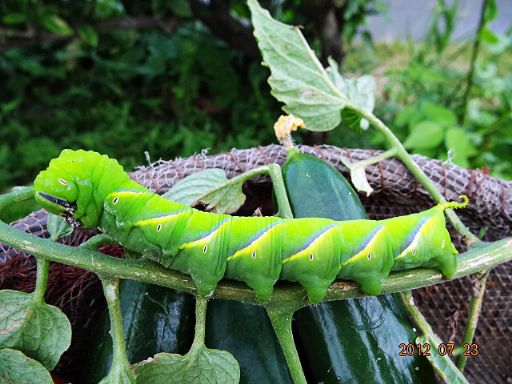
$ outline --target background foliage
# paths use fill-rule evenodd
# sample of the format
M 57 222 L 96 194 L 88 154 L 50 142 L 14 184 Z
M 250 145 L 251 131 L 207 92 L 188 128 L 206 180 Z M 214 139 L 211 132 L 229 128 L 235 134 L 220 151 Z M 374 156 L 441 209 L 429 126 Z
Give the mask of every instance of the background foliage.
M 152 159 L 187 156 L 206 148 L 216 151 L 266 144 L 274 141 L 272 127 L 281 107 L 271 96 L 266 81 L 268 70 L 260 65 L 261 60 L 248 21 L 248 10 L 244 1 L 156 0 L 145 2 L 130 0 L 92 0 L 79 2 L 19 0 L 0 0 L 0 191 L 14 184 L 29 183 L 40 169 L 63 148 L 89 148 L 114 156 L 127 166 L 145 163 L 144 151 L 149 151 Z M 412 151 L 470 167 L 489 167 L 492 174 L 512 178 L 512 126 L 511 122 L 512 94 L 512 29 L 504 35 L 495 35 L 488 26 L 499 11 L 493 1 L 487 0 L 478 34 L 461 43 L 451 42 L 451 35 L 457 22 L 457 2 L 448 7 L 441 0 L 431 16 L 431 26 L 424 41 L 398 41 L 391 44 L 374 44 L 365 26 L 367 16 L 375 12 L 385 12 L 385 2 L 377 0 L 359 0 L 346 2 L 287 1 L 262 3 L 280 20 L 304 26 L 304 33 L 325 64 L 329 55 L 341 64 L 341 73 L 357 75 L 372 73 L 378 80 L 376 114 L 389 123 Z M 344 146 L 380 146 L 383 140 L 377 135 L 362 135 L 349 130 L 306 134 L 301 139 L 308 143 L 326 142 Z

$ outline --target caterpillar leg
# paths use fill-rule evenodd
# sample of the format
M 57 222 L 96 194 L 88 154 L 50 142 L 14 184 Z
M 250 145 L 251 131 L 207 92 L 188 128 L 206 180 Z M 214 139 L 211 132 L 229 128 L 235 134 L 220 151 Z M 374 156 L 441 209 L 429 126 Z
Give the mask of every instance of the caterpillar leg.
M 364 277 L 360 277 L 354 278 L 354 282 L 355 281 L 360 284 L 362 289 L 366 294 L 371 295 L 379 295 L 382 291 L 382 285 L 384 281 L 389 275 L 382 274 L 381 277 L 373 275 L 366 278 Z
M 226 277 L 245 282 L 250 288 L 254 290 L 259 301 L 264 302 L 268 300 L 272 293 L 274 284 L 278 280 L 280 271 L 280 261 L 277 257 L 277 251 L 271 249 L 270 243 L 264 243 L 260 246 L 255 244 L 238 251 L 231 256 L 227 258 L 227 266 Z
M 383 281 L 388 277 L 393 265 L 393 255 L 390 234 L 384 226 L 380 225 L 377 226 L 369 221 L 364 224 L 368 227 L 366 233 L 371 232 L 371 236 L 366 236 L 363 243 L 365 245 L 357 249 L 356 253 L 351 256 L 341 264 L 341 269 L 337 276 L 338 278 L 343 279 L 353 280 L 359 283 L 366 294 L 377 295 L 381 293 Z M 349 248 L 344 252 L 352 252 L 353 248 Z M 350 230 L 350 222 L 345 226 Z M 360 227 L 364 229 L 362 223 Z
M 316 304 L 320 303 L 325 296 L 328 288 L 332 282 L 327 281 L 325 280 L 321 280 L 313 278 L 314 279 L 302 279 L 300 282 L 305 288 L 307 292 L 308 298 L 311 303 Z
M 283 265 L 281 275 L 281 279 L 298 282 L 306 289 L 309 300 L 313 303 L 319 303 L 324 297 L 329 286 L 335 279 L 339 271 L 341 246 L 339 240 L 339 234 L 337 225 L 331 223 L 328 227 L 319 228 L 310 241 L 305 243 L 299 250 L 292 250 L 292 245 L 287 245 L 283 254 L 290 255 L 282 261 Z M 298 221 L 293 224 L 290 224 L 287 230 L 290 237 L 298 229 L 291 226 L 303 227 L 302 221 Z
M 439 265 L 439 268 L 443 274 L 446 278 L 452 278 L 455 274 L 457 267 L 457 256 L 454 254 L 450 254 L 436 259 Z
M 226 263 L 224 258 L 215 257 L 215 252 L 209 250 L 202 245 L 185 249 L 181 249 L 172 261 L 171 268 L 182 272 L 189 275 L 196 285 L 199 294 L 203 297 L 207 297 L 212 295 L 219 281 L 223 278 L 226 267 Z
M 280 219 L 272 217 L 238 217 L 232 219 L 230 230 L 230 241 L 226 254 L 227 260 L 226 278 L 242 281 L 254 290 L 259 301 L 268 301 L 272 293 L 274 284 L 278 280 L 281 269 L 281 253 L 284 225 Z
M 274 285 L 277 280 L 270 279 L 260 276 L 255 276 L 250 279 L 246 279 L 245 281 L 250 288 L 253 289 L 258 300 L 263 303 L 269 300 L 272 294 Z

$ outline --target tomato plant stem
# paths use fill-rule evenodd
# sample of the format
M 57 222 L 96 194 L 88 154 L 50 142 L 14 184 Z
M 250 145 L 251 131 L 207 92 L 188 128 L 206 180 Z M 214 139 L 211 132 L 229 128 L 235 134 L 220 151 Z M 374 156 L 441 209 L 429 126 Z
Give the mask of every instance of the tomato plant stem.
M 119 296 L 119 280 L 110 277 L 100 276 L 101 281 L 109 312 L 111 327 L 110 333 L 112 338 L 113 348 L 113 357 L 112 366 L 109 375 L 114 378 L 121 377 L 129 374 L 129 363 L 126 354 L 126 350 L 124 336 L 122 315 L 121 310 Z
M 44 304 L 44 297 L 46 290 L 48 277 L 49 265 L 49 260 L 42 258 L 37 258 L 36 287 L 34 293 L 34 299 L 35 303 L 40 304 Z
M 204 347 L 205 346 L 204 342 L 205 338 L 206 321 L 207 299 L 200 296 L 196 296 L 196 301 L 195 314 L 196 318 L 194 338 L 192 345 L 187 355 L 191 357 L 191 358 L 195 358 Z
M 307 383 L 295 344 L 292 332 L 292 320 L 293 314 L 296 308 L 285 306 L 273 306 L 266 309 L 275 332 L 284 354 L 292 378 L 295 384 L 305 384 Z
M 472 344 L 483 302 L 487 279 L 490 271 L 484 271 L 478 278 L 475 286 L 473 295 L 471 299 L 469 312 L 468 319 L 462 345 L 467 344 Z M 461 354 L 458 358 L 456 363 L 458 368 L 463 371 L 468 358 L 468 355 Z

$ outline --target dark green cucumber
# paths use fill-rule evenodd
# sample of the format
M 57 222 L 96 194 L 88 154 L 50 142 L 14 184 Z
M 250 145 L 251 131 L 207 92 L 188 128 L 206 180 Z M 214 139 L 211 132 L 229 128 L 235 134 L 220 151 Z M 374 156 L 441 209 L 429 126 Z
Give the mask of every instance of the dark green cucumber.
M 401 343 L 414 343 L 415 335 L 401 301 L 392 295 L 360 299 L 323 303 L 317 306 L 309 306 L 295 313 L 295 329 L 298 343 L 302 349 L 302 361 L 309 375 L 308 382 L 337 383 L 435 383 L 433 372 L 425 358 L 416 356 L 399 357 Z M 290 149 L 282 171 L 294 217 L 323 217 L 338 220 L 346 220 L 366 218 L 366 214 L 357 194 L 343 176 L 335 169 L 316 157 L 301 153 L 295 149 Z
M 271 383 L 282 384 L 293 383 L 285 359 L 266 312 L 262 307 L 233 301 L 217 300 L 211 300 L 208 306 L 206 328 L 206 345 L 211 348 L 226 350 L 232 353 L 240 365 L 240 383 L 247 383 L 256 384 Z
M 146 284 L 130 280 L 122 280 L 120 286 L 120 298 L 123 317 L 127 356 L 131 363 L 139 362 L 160 352 L 167 352 L 185 354 L 189 349 L 192 342 L 194 330 L 194 299 L 192 295 L 179 292 L 159 286 Z M 81 362 L 82 372 L 80 383 L 95 384 L 108 374 L 112 361 L 112 341 L 110 335 L 110 322 L 107 309 L 100 315 L 94 334 Z

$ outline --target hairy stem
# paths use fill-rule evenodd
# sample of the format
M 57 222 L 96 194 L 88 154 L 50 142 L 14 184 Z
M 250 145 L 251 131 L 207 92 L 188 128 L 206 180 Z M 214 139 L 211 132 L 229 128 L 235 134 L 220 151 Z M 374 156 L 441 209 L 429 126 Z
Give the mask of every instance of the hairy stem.
M 111 325 L 111 329 L 110 333 L 112 338 L 113 348 L 113 358 L 111 370 L 109 376 L 115 378 L 119 378 L 128 374 L 129 374 L 129 362 L 126 355 L 126 351 L 123 327 L 123 322 L 119 297 L 119 280 L 108 277 L 100 276 L 104 294 L 108 307 Z
M 117 245 L 118 243 L 113 239 L 109 236 L 105 234 L 98 234 L 88 239 L 79 245 L 79 247 L 88 249 L 92 249 L 95 250 L 99 248 L 104 244 L 112 244 Z
M 286 306 L 272 306 L 267 308 L 267 311 L 276 335 L 280 344 L 292 378 L 295 384 L 307 384 L 306 380 L 299 357 L 295 344 L 292 332 L 292 320 L 294 311 L 299 308 L 284 305 Z
M 36 281 L 36 285 L 34 293 L 34 302 L 38 304 L 44 304 L 44 297 L 46 290 L 48 277 L 49 265 L 49 260 L 42 258 L 37 258 L 37 268 Z
M 191 358 L 195 358 L 204 347 L 206 321 L 207 299 L 200 296 L 196 296 L 196 302 L 195 313 L 196 319 L 194 339 L 188 354 Z
M 471 299 L 469 312 L 468 319 L 468 323 L 466 327 L 465 334 L 463 340 L 463 344 L 471 344 L 473 340 L 478 321 L 482 306 L 486 285 L 487 280 L 490 271 L 485 271 L 479 277 L 476 284 L 475 291 Z M 460 355 L 457 360 L 457 367 L 462 371 L 463 371 L 468 358 L 468 356 Z
M 277 164 L 269 164 L 269 174 L 272 180 L 273 187 L 277 202 L 278 207 L 278 211 L 277 216 L 282 218 L 289 219 L 293 218 L 293 216 L 282 174 L 281 167 Z
M 421 313 L 414 303 L 412 293 L 409 289 L 408 291 L 401 292 L 400 296 L 405 306 L 414 322 L 418 327 L 424 334 L 432 334 L 434 333 L 430 325 Z

